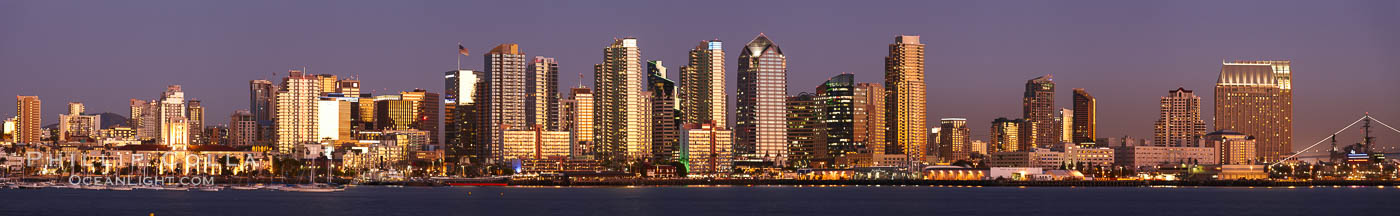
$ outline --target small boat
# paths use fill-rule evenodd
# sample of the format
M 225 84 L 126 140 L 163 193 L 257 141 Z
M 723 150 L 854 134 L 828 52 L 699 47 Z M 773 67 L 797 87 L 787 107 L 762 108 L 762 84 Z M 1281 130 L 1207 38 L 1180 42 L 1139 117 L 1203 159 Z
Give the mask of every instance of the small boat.
M 181 186 L 167 186 L 162 188 L 163 190 L 174 191 L 188 191 L 189 189 L 189 188 Z
M 281 189 L 282 191 L 297 192 L 313 192 L 318 193 L 335 192 L 344 191 L 344 187 L 338 187 L 332 186 L 325 184 L 313 184 L 311 185 L 297 185 L 289 187 L 282 187 Z
M 145 185 L 147 186 L 140 186 L 134 187 L 134 189 L 153 190 L 161 190 L 165 189 L 159 186 L 149 185 Z
M 261 185 L 246 185 L 242 186 L 231 186 L 228 188 L 235 190 L 256 190 L 263 189 L 263 186 Z
M 118 191 L 131 191 L 135 188 L 131 186 L 114 186 L 112 187 L 108 187 L 109 190 Z
M 83 189 L 92 190 L 107 190 L 108 188 L 108 187 L 101 185 L 86 185 L 88 186 L 84 186 L 80 187 Z
M 204 187 L 198 187 L 197 190 L 205 192 L 216 192 L 220 191 L 222 187 L 216 186 L 208 186 Z
M 46 186 L 43 185 L 38 183 L 33 183 L 35 184 L 22 184 L 18 185 L 18 188 L 21 189 L 42 189 L 46 187 Z

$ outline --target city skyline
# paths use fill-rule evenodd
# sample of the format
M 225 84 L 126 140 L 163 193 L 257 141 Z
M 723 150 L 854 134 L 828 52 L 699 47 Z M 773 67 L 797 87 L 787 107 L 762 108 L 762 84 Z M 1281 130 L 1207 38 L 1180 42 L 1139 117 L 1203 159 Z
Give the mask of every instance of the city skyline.
M 24 28 L 33 24 L 26 21 L 13 34 L 0 51 L 0 70 L 8 73 L 32 73 L 35 83 L 8 78 L 0 87 L 0 92 L 39 96 L 45 101 L 43 125 L 55 124 L 67 101 L 87 104 L 88 113 L 127 113 L 127 99 L 145 97 L 167 85 L 183 85 L 186 99 L 203 101 L 208 125 L 226 124 L 226 116 L 248 106 L 246 81 L 258 79 L 275 80 L 285 76 L 287 68 L 311 65 L 306 73 L 358 77 L 376 96 L 421 88 L 441 94 L 437 78 L 444 69 L 453 69 L 451 42 L 464 41 L 470 49 L 482 50 L 498 43 L 519 43 L 529 54 L 558 58 L 562 85 L 572 86 L 574 73 L 593 74 L 587 68 L 598 61 L 597 47 L 603 47 L 609 37 L 636 36 L 647 52 L 641 60 L 685 61 L 684 52 L 698 40 L 718 39 L 733 41 L 723 47 L 733 53 L 743 48 L 741 42 L 761 32 L 780 39 L 790 57 L 787 95 L 810 91 L 827 78 L 845 72 L 853 73 L 857 82 L 881 83 L 880 60 L 889 36 L 898 34 L 923 35 L 922 43 L 927 45 L 928 119 L 967 118 L 974 140 L 986 140 L 992 118 L 1019 116 L 1018 103 L 1024 80 L 1052 73 L 1061 87 L 1053 109 L 1072 107 L 1069 88 L 1086 88 L 1099 100 L 1099 137 L 1131 136 L 1150 139 L 1161 92 L 1181 87 L 1198 91 L 1206 99 L 1220 70 L 1218 61 L 1247 60 L 1291 60 L 1297 68 L 1299 90 L 1294 98 L 1295 116 L 1294 145 L 1305 145 L 1324 137 L 1353 117 L 1368 112 L 1382 119 L 1399 114 L 1400 104 L 1390 99 L 1400 88 L 1381 85 L 1398 79 L 1396 58 L 1395 41 L 1335 41 L 1331 43 L 1305 43 L 1307 36 L 1241 33 L 1259 26 L 1233 26 L 1241 29 L 1221 31 L 1234 34 L 1184 33 L 1168 29 L 1184 24 L 1156 24 L 1164 29 L 1136 29 L 1137 33 L 1158 31 L 1188 35 L 1163 38 L 1159 48 L 1182 44 L 1181 40 L 1217 38 L 1196 47 L 1166 49 L 1165 55 L 1144 47 L 1125 49 L 1111 45 L 1150 42 L 1150 36 L 1126 36 L 1132 39 L 1095 43 L 1082 42 L 1059 30 L 1031 29 L 1024 33 L 1048 33 L 1047 38 L 1006 37 L 996 29 L 973 29 L 975 33 L 946 35 L 945 29 L 874 27 L 867 34 L 831 36 L 800 29 L 812 26 L 785 27 L 776 21 L 729 31 L 669 33 L 665 32 L 634 32 L 644 28 L 607 28 L 565 38 L 570 43 L 582 44 L 566 46 L 527 34 L 497 33 L 481 41 L 470 38 L 480 34 L 454 33 L 401 47 L 384 47 L 401 43 L 385 35 L 382 41 L 330 44 L 311 42 L 304 49 L 365 46 L 368 51 L 391 51 L 425 60 L 409 60 L 379 56 L 329 53 L 286 57 L 282 48 L 233 48 L 246 53 L 223 57 L 196 55 L 185 57 L 145 54 L 120 44 L 125 41 L 151 45 L 163 42 L 126 38 L 81 38 L 82 44 L 120 53 L 113 60 L 90 58 L 58 65 L 43 62 L 74 59 L 49 53 L 71 46 L 52 40 L 28 40 L 34 37 L 79 30 Z M 1072 24 L 1052 15 L 1047 22 L 1055 27 L 1093 29 L 1135 22 L 1154 22 L 1150 17 L 1094 24 Z M 1396 26 L 1373 26 L 1374 34 L 1330 35 L 1336 38 L 1396 38 Z M 185 55 L 225 49 L 213 44 L 178 49 L 156 45 L 155 50 Z M 1129 52 L 1111 57 L 1084 52 L 1078 57 L 1063 57 L 1047 51 L 1071 47 L 1108 53 Z M 215 37 L 184 36 L 175 43 L 220 44 L 242 40 Z M 51 88 L 69 73 L 92 76 L 95 81 L 75 80 L 71 88 Z M 1297 30 L 1334 28 L 1325 21 L 1293 22 Z M 102 82 L 111 76 L 160 77 L 153 79 L 125 80 L 120 86 Z M 973 37 L 978 35 L 1008 40 L 1005 48 Z M 307 42 L 310 36 L 293 36 L 285 40 L 270 39 L 272 43 Z M 1378 19 L 1396 15 L 1363 13 L 1349 19 Z M 1245 19 L 1288 18 L 1263 13 L 1261 9 Z M 336 43 L 359 37 L 338 35 L 320 35 Z M 1202 111 L 1208 128 L 1217 128 L 1211 122 L 1214 112 Z M 68 22 L 36 14 L 14 16 L 37 16 L 37 21 Z M 485 70 L 483 65 L 466 62 L 463 69 Z M 848 54 L 834 55 L 823 49 L 856 50 Z M 1350 55 L 1330 56 L 1346 50 L 1342 48 L 1362 49 Z M 266 61 L 254 56 L 268 53 L 281 59 Z M 1267 5 L 1288 10 L 1306 10 L 1300 6 Z M 1123 15 L 1129 12 L 1097 12 L 1090 15 Z M 1164 3 L 1167 11 L 1186 3 Z M 1322 7 L 1314 10 L 1348 11 L 1344 8 Z M 1202 9 L 1207 15 L 1222 16 L 1219 11 Z M 1343 24 L 1346 18 L 1326 17 L 1330 21 Z M 1051 14 L 1066 13 L 1072 9 L 1051 9 Z M 1016 54 L 1005 52 L 1019 48 L 1030 52 Z M 1212 107 L 1212 100 L 1202 100 L 1201 107 Z M 729 77 L 727 88 L 735 87 L 733 78 Z M 13 116 L 13 111 L 6 109 L 0 115 Z M 725 70 L 737 71 L 732 62 Z M 53 70 L 36 67 L 50 64 Z M 978 92 L 964 97 L 961 92 Z M 1214 50 L 1204 46 L 1227 47 Z M 1328 44 L 1339 48 L 1318 47 Z M 737 61 L 730 55 L 725 61 Z

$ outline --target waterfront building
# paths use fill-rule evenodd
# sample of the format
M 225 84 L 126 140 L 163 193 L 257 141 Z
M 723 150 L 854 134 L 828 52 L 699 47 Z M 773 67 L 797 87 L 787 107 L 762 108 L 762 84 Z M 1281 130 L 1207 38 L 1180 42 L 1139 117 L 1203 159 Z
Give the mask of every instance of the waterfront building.
M 776 164 L 784 164 L 788 156 L 787 133 L 784 121 L 785 111 L 787 60 L 780 47 L 761 32 L 756 38 L 746 44 L 738 58 L 738 76 L 736 124 L 734 133 L 737 138 L 735 153 L 745 158 L 759 159 Z
M 818 108 L 818 117 L 822 123 L 818 125 L 822 130 L 824 137 L 820 137 L 825 145 L 826 158 L 835 158 L 850 154 L 858 153 L 863 147 L 855 140 L 856 112 L 854 74 L 845 73 L 830 78 L 816 88 L 816 100 Z
M 1160 146 L 1187 146 L 1187 143 L 1194 142 L 1199 137 L 1206 133 L 1206 127 L 1201 115 L 1200 106 L 1200 98 L 1195 95 L 1191 90 L 1187 90 L 1183 88 L 1179 88 L 1168 92 L 1168 96 L 1161 97 L 1159 117 L 1154 126 L 1154 144 Z
M 41 141 L 41 100 L 36 96 L 16 96 L 16 111 L 17 115 L 15 123 L 14 142 L 19 143 L 37 143 Z
M 1205 135 L 1202 138 L 1206 146 L 1215 148 L 1219 150 L 1219 163 L 1229 165 L 1243 165 L 1254 164 L 1269 161 L 1260 161 L 1262 157 L 1256 154 L 1258 152 L 1256 148 L 1258 140 L 1253 136 L 1239 132 L 1228 130 L 1219 130 Z
M 1027 138 L 1028 142 L 1022 144 L 1029 147 L 1022 149 L 1043 148 L 1057 145 L 1060 143 L 1058 123 L 1054 121 L 1055 104 L 1054 99 L 1055 86 L 1052 75 L 1046 75 L 1026 81 L 1023 99 L 1023 117 L 1025 120 L 1025 128 L 1030 129 L 1023 131 L 1022 137 Z
M 1061 164 L 1067 164 L 1079 166 L 1092 166 L 1111 167 L 1115 162 L 1115 149 L 1110 148 L 1092 147 L 1079 147 L 1074 144 L 1069 144 L 1064 150 L 1064 162 Z
M 534 125 L 531 130 L 514 130 L 504 131 L 502 136 L 504 145 L 503 153 L 506 160 L 528 160 L 532 159 L 536 160 L 547 159 L 562 159 L 569 156 L 570 152 L 570 134 L 566 131 L 547 131 L 543 125 Z
M 786 101 L 786 110 L 787 138 L 790 154 L 787 166 L 795 168 L 808 168 L 824 166 L 823 159 L 827 158 L 826 129 L 823 124 L 821 107 L 815 95 L 806 91 L 797 95 L 788 97 Z
M 1054 169 L 1058 168 L 1062 165 L 1065 158 L 1065 153 L 1054 151 L 1044 148 L 1036 148 L 1034 149 L 1019 151 L 995 152 L 990 155 L 987 161 L 988 167 L 1035 167 L 1049 169 Z
M 235 111 L 230 117 L 229 126 L 229 139 L 228 146 L 239 147 L 251 146 L 255 144 L 257 138 L 258 124 L 255 115 L 247 110 L 240 109 Z
M 649 119 L 645 118 L 649 110 L 643 90 L 645 72 L 641 61 L 640 50 L 637 44 L 637 38 L 629 38 L 616 39 L 607 47 L 603 49 L 603 62 L 595 65 L 595 102 L 594 113 L 595 120 L 594 151 L 600 160 L 619 162 L 649 157 Z
M 595 155 L 593 146 L 595 119 L 594 109 L 595 105 L 594 98 L 591 89 L 581 86 L 571 89 L 569 102 L 565 112 L 569 113 L 568 126 L 571 130 L 571 157 L 578 159 L 592 158 Z
M 553 131 L 559 131 L 559 89 L 558 79 L 559 67 L 557 61 L 553 58 L 549 58 L 541 56 L 536 56 L 529 64 L 526 79 L 526 90 L 528 99 L 526 101 L 526 110 L 527 116 L 525 126 L 539 125 L 543 125 L 546 130 Z
M 1078 144 L 1082 147 L 1099 146 L 1097 145 L 1090 145 L 1096 141 L 1097 135 L 1097 99 L 1081 88 L 1075 88 L 1073 91 L 1073 120 L 1071 126 L 1073 127 L 1072 132 L 1073 133 L 1072 142 Z
M 951 163 L 961 160 L 971 160 L 972 149 L 971 142 L 971 131 L 967 124 L 966 118 L 944 118 L 939 121 L 941 125 L 936 139 L 938 139 L 938 151 L 939 161 Z
M 733 163 L 733 132 L 708 124 L 687 124 L 685 132 L 681 137 L 681 142 L 688 148 L 684 148 L 689 160 L 685 163 L 689 166 L 688 170 L 690 175 L 699 176 L 709 176 L 711 177 L 730 173 Z
M 1121 147 L 1114 147 L 1114 157 L 1116 165 L 1126 167 L 1132 169 L 1138 169 L 1146 167 L 1163 166 L 1172 166 L 1184 164 L 1214 165 L 1219 164 L 1218 149 L 1211 147 L 1192 147 L 1170 146 L 1123 146 Z
M 1029 124 L 1024 120 L 1020 119 L 1013 120 L 1005 118 L 998 118 L 993 121 L 991 129 L 989 146 L 987 148 L 988 154 L 1000 152 L 1021 151 L 1033 149 L 1033 146 L 1029 144 L 1030 140 L 1024 136 L 1029 134 L 1025 130 Z
M 889 45 L 889 52 L 885 60 L 886 111 L 887 145 L 885 152 L 889 154 L 905 154 L 909 160 L 920 160 L 924 158 L 925 150 L 924 146 L 928 141 L 927 133 L 926 86 L 924 70 L 925 52 L 925 45 L 919 42 L 919 36 L 907 35 L 900 35 L 895 38 L 895 43 Z
M 283 78 L 282 84 L 276 93 L 275 112 L 276 148 L 276 152 L 284 154 L 291 154 L 301 143 L 316 142 L 318 125 L 317 101 L 321 93 L 320 80 L 315 76 L 307 73 L 303 70 L 293 69 L 288 72 L 288 76 Z
M 1287 156 L 1292 149 L 1293 129 L 1292 131 L 1293 116 L 1291 82 L 1291 61 L 1242 61 L 1224 62 L 1215 89 L 1214 130 L 1229 130 L 1254 136 L 1257 144 L 1255 148 L 1257 156 L 1264 162 L 1275 162 Z
M 727 79 L 725 60 L 725 53 L 722 47 L 723 43 L 719 40 L 706 40 L 690 50 L 689 63 L 680 68 L 680 81 L 678 99 L 682 121 L 678 124 L 704 124 L 713 122 L 716 127 L 728 128 L 727 106 L 728 102 L 726 87 Z
M 857 83 L 853 93 L 854 120 L 852 137 L 856 146 L 857 152 L 868 153 L 884 153 L 886 144 L 885 111 L 885 90 L 880 84 L 872 83 Z
M 497 159 L 504 155 L 495 153 L 503 152 L 503 141 L 501 136 L 505 130 L 528 130 L 526 109 L 527 93 L 527 74 L 525 55 L 516 44 L 507 43 L 496 46 L 483 56 L 485 60 L 485 73 L 490 83 L 489 100 L 490 137 L 492 155 Z
M 447 162 L 460 164 L 481 163 L 491 158 L 493 153 L 490 145 L 489 108 L 489 82 L 485 73 L 471 70 L 457 70 L 445 72 L 444 116 L 446 121 L 444 125 L 446 138 L 444 143 Z

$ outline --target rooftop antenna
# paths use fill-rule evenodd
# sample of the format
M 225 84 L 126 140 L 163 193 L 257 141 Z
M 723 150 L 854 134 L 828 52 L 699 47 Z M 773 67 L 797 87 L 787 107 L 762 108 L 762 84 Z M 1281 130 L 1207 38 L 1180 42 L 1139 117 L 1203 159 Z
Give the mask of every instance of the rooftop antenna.
M 585 86 L 582 84 L 585 78 L 584 79 L 584 74 L 581 72 L 579 72 L 578 75 L 579 79 L 577 80 L 578 82 L 578 88 L 582 88 Z

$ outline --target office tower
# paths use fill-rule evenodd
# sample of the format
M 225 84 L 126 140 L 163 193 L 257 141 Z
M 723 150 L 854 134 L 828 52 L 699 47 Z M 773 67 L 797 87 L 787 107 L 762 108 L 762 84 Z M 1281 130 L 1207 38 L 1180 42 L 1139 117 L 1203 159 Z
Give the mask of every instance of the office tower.
M 667 73 L 662 61 L 647 61 L 648 77 L 648 90 L 650 97 L 651 135 L 652 140 L 651 153 L 653 158 L 659 161 L 676 161 L 680 159 L 681 147 L 679 141 L 681 114 L 677 102 L 677 87 L 674 82 L 666 77 Z
M 250 90 L 250 95 L 249 110 L 254 116 L 258 124 L 257 134 L 254 140 L 256 145 L 265 145 L 273 143 L 277 134 L 275 127 L 276 122 L 274 117 L 277 115 L 276 106 L 277 93 L 280 88 L 271 81 L 267 80 L 252 80 L 249 82 Z
M 819 109 L 818 116 L 823 124 L 817 125 L 824 130 L 825 137 L 818 139 L 824 139 L 827 157 L 833 158 L 842 157 L 849 153 L 857 153 L 863 146 L 855 140 L 855 128 L 857 122 L 866 122 L 856 120 L 855 86 L 853 74 L 848 73 L 835 76 L 816 87 L 816 98 Z
M 707 124 L 687 124 L 685 132 L 681 137 L 681 142 L 685 144 L 688 158 L 689 173 L 693 175 L 708 176 L 715 176 L 729 173 L 732 166 L 733 156 L 732 150 L 734 137 L 732 131 L 727 130 Z
M 885 122 L 886 118 L 885 113 L 885 90 L 880 84 L 872 83 L 857 83 L 853 94 L 854 120 L 853 141 L 857 147 L 857 151 L 864 153 L 878 153 L 883 154 L 885 151 L 885 137 L 886 133 Z
M 158 118 L 156 114 L 155 101 L 149 101 L 137 99 L 130 99 L 130 112 L 132 117 L 129 119 L 129 123 L 136 132 L 136 137 L 143 141 L 148 140 L 154 140 L 158 139 L 160 135 L 159 129 Z
M 400 92 L 402 100 L 411 102 L 413 113 L 413 122 L 409 128 L 423 131 L 428 133 L 427 144 L 433 146 L 440 145 L 440 137 L 441 133 L 439 127 L 441 121 L 439 113 L 442 101 L 440 94 L 429 92 L 423 89 L 415 89 L 411 91 Z
M 90 141 L 101 140 L 100 134 L 101 120 L 100 115 L 83 115 L 84 109 L 83 103 L 71 102 L 67 105 L 69 109 L 67 114 L 60 114 L 58 141 L 63 141 L 82 140 L 77 138 L 86 138 Z
M 541 125 L 535 125 L 529 130 L 512 130 L 503 132 L 503 147 L 504 159 L 511 160 L 516 159 L 527 160 L 560 159 L 569 156 L 569 132 L 561 131 L 548 131 Z
M 189 144 L 189 135 L 188 131 L 177 133 L 170 132 L 176 127 L 188 129 L 190 123 L 186 111 L 186 102 L 184 98 L 184 94 L 180 85 L 169 85 L 158 100 L 156 106 L 158 121 L 157 123 L 161 129 L 160 142 L 164 145 L 175 147 Z M 169 126 L 166 124 L 181 124 L 177 126 Z
M 944 155 L 940 153 L 940 137 L 941 127 L 930 127 L 927 137 L 930 139 L 924 144 L 925 154 L 925 161 L 930 162 L 936 162 L 941 161 L 940 157 Z
M 788 167 L 799 168 L 809 168 L 820 165 L 818 159 L 827 158 L 826 136 L 821 116 L 821 107 L 815 94 L 804 92 L 794 96 L 788 97 L 786 101 L 786 115 L 787 139 L 789 151 Z
M 303 70 L 293 69 L 288 72 L 288 76 L 283 78 L 282 83 L 276 94 L 275 100 L 272 104 L 276 105 L 275 112 L 275 146 L 278 153 L 289 154 L 295 150 L 296 146 L 304 143 L 317 141 L 318 125 L 317 102 L 322 89 L 320 80 L 314 75 L 308 74 Z
M 1005 118 L 998 118 L 993 121 L 990 132 L 990 140 L 987 147 L 988 154 L 1002 152 L 1009 152 L 1029 150 L 1029 145 L 1022 142 L 1029 141 L 1021 135 L 1028 134 L 1022 131 L 1025 127 L 1026 121 L 1019 119 L 1012 120 Z
M 316 140 L 321 141 L 348 140 L 352 139 L 350 131 L 351 102 L 342 98 L 330 97 L 321 97 L 317 103 L 317 135 Z
M 941 125 L 938 138 L 940 159 L 944 162 L 955 162 L 961 160 L 970 160 L 972 151 L 971 140 L 971 131 L 967 124 L 967 120 L 963 118 L 945 118 L 940 120 Z
M 974 140 L 970 142 L 970 154 L 977 154 L 984 155 L 988 154 L 988 146 L 986 141 L 980 140 Z
M 747 44 L 738 58 L 738 76 L 736 125 L 734 134 L 738 138 L 733 152 L 743 157 L 760 159 L 782 165 L 788 156 L 787 137 L 784 121 L 785 109 L 787 61 L 779 46 L 761 33 L 757 37 Z
M 1231 130 L 1256 136 L 1257 154 L 1265 162 L 1275 162 L 1284 158 L 1292 149 L 1292 124 L 1293 118 L 1290 61 L 1236 61 L 1223 63 L 1220 75 L 1215 88 L 1215 113 L 1214 124 L 1216 130 Z
M 886 154 L 903 154 L 911 160 L 922 160 L 924 156 L 924 146 L 928 141 L 926 120 L 926 85 L 924 75 L 925 45 L 920 43 L 919 36 L 900 35 L 896 37 L 895 43 L 889 45 L 889 55 L 885 58 L 886 102 L 887 147 Z
M 1057 128 L 1062 129 L 1059 131 L 1061 139 L 1060 138 L 1059 143 L 1073 143 L 1073 132 L 1074 110 L 1067 108 L 1059 108 L 1056 117 L 1055 115 L 1055 120 L 1058 124 Z
M 558 65 L 554 58 L 548 58 L 540 56 L 536 56 L 529 64 L 526 79 L 526 91 L 528 94 L 528 98 L 526 102 L 526 108 L 527 118 L 526 125 L 543 125 L 546 131 L 558 131 L 559 105 L 558 75 L 559 71 Z
M 338 87 L 337 93 L 340 93 L 347 97 L 358 97 L 361 93 L 360 81 L 355 79 L 342 79 L 337 82 Z
M 188 150 L 189 132 L 187 120 L 182 118 L 175 118 L 161 124 L 162 144 L 168 146 L 175 151 L 184 150 Z
M 594 111 L 595 103 L 591 89 L 581 86 L 571 89 L 569 99 L 570 103 L 565 112 L 569 113 L 568 126 L 571 130 L 571 156 L 575 158 L 589 158 L 595 155 L 593 145 L 595 122 L 595 115 Z
M 682 124 L 704 124 L 713 122 L 714 127 L 727 128 L 728 123 L 727 114 L 727 101 L 725 61 L 725 53 L 722 48 L 722 42 L 718 40 L 701 41 L 695 48 L 690 50 L 689 61 L 688 65 L 682 66 L 680 70 L 679 102 L 683 120 Z
M 490 89 L 486 73 L 469 70 L 456 70 L 445 73 L 445 102 L 444 106 L 446 122 L 445 127 L 446 136 L 445 151 L 448 162 L 460 164 L 477 163 L 483 163 L 488 159 L 493 158 L 490 143 L 489 109 L 490 105 L 488 94 Z
M 647 134 L 650 132 L 647 127 L 649 119 L 644 118 L 649 110 L 643 94 L 644 75 L 637 39 L 631 37 L 616 40 L 603 50 L 604 57 L 602 64 L 595 64 L 596 106 L 594 110 L 596 119 L 595 150 L 600 160 L 617 162 L 649 156 Z
M 323 95 L 330 93 L 335 93 L 339 92 L 339 80 L 336 75 L 326 74 L 320 74 L 315 76 L 318 81 L 321 88 L 319 91 Z
M 235 111 L 230 117 L 229 125 L 228 146 L 238 147 L 253 146 L 256 142 L 258 126 L 256 118 L 250 111 L 241 109 Z
M 1206 127 L 1201 115 L 1200 106 L 1200 98 L 1194 94 L 1192 90 L 1187 90 L 1183 88 L 1169 91 L 1168 96 L 1161 97 L 1159 118 L 1154 124 L 1154 144 L 1160 146 L 1194 146 L 1196 138 L 1206 133 Z
M 1093 143 L 1097 138 L 1097 100 L 1085 90 L 1081 88 L 1075 88 L 1073 91 L 1073 107 L 1074 111 L 1073 115 L 1072 132 L 1073 136 L 1072 141 L 1078 144 L 1082 147 L 1087 147 L 1086 143 Z
M 189 100 L 186 111 L 187 121 L 189 129 L 190 144 L 208 144 L 209 138 L 204 135 L 205 127 L 204 116 L 205 118 L 205 110 L 200 100 Z
M 147 136 L 143 133 L 142 126 L 142 121 L 144 110 L 147 109 L 147 105 L 146 101 L 138 99 L 129 99 L 129 116 L 127 126 L 137 131 L 135 136 L 143 138 Z
M 1060 132 L 1058 123 L 1054 121 L 1055 104 L 1054 101 L 1054 84 L 1052 75 L 1046 75 L 1027 81 L 1023 98 L 1023 116 L 1026 122 L 1032 130 L 1022 132 L 1032 136 L 1022 136 L 1026 138 L 1032 138 L 1030 143 L 1023 143 L 1029 147 L 1024 150 L 1040 147 L 1046 147 L 1058 145 Z
M 16 114 L 17 112 L 15 135 L 15 143 L 37 143 L 41 141 L 41 100 L 36 96 L 16 96 L 17 100 L 16 105 Z
M 525 54 L 520 51 L 517 44 L 500 44 L 485 55 L 485 70 L 489 83 L 490 122 L 489 126 L 491 139 L 492 152 L 500 152 L 503 144 L 500 138 L 503 130 L 528 130 L 526 111 L 527 92 L 526 85 L 526 67 Z M 491 154 L 498 157 L 502 155 L 499 154 Z
M 1226 165 L 1243 165 L 1260 163 L 1259 156 L 1255 154 L 1260 151 L 1255 149 L 1258 145 L 1255 136 L 1229 130 L 1220 130 L 1204 135 L 1202 139 L 1208 147 L 1214 147 L 1218 149 L 1219 163 Z

